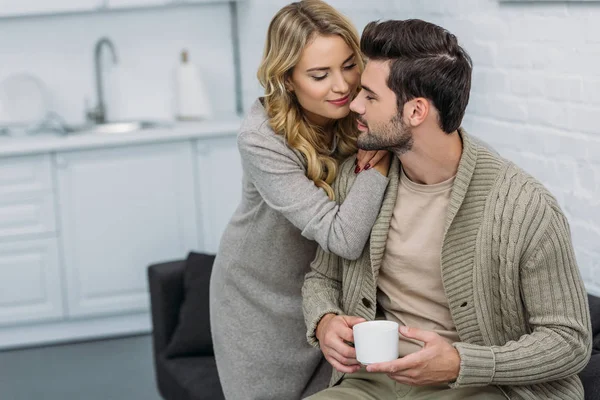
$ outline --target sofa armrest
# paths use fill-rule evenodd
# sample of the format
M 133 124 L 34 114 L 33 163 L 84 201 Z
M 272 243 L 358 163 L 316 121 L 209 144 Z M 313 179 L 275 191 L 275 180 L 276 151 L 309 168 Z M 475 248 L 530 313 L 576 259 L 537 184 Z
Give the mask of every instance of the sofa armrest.
M 183 278 L 184 274 L 185 264 L 184 260 L 169 262 L 150 265 L 147 270 L 150 296 L 153 330 L 153 341 L 155 356 L 158 357 L 167 346 L 177 325 L 179 317 L 179 310 L 183 301 L 184 295 L 184 282 Z

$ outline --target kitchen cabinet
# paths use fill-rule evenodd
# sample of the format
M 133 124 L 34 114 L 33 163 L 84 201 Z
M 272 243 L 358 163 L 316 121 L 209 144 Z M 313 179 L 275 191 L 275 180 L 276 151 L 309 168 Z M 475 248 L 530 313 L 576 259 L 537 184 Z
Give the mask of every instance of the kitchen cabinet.
M 166 5 L 172 4 L 176 3 L 176 0 L 107 0 L 107 7 L 110 9 L 131 8 L 144 7 L 148 7 Z
M 20 157 L 12 157 L 0 158 L 0 326 L 37 321 L 46 321 L 61 318 L 64 313 L 63 307 L 62 288 L 56 231 L 55 197 L 50 156 L 45 154 Z
M 49 155 L 20 157 L 12 157 L 0 159 L 0 240 L 16 239 L 32 235 L 52 234 L 55 230 L 55 217 L 53 183 L 51 175 L 51 164 Z
M 199 4 L 228 3 L 230 0 L 47 0 L 0 0 L 0 18 L 21 17 L 72 13 L 93 12 L 100 11 L 167 6 L 175 6 L 185 4 Z
M 148 309 L 148 293 L 146 285 L 146 268 L 151 262 L 182 258 L 191 249 L 197 248 L 196 206 L 194 196 L 194 184 L 191 149 L 189 143 L 177 143 L 95 150 L 56 155 L 61 234 L 67 284 L 69 317 L 77 317 L 143 311 Z
M 6 146 L 0 147 L 0 349 L 145 333 L 151 330 L 146 272 L 149 264 L 185 258 L 189 251 L 216 252 L 223 231 L 240 200 L 242 170 L 236 143 L 239 121 L 193 123 L 127 134 L 100 136 L 92 134 L 63 137 L 40 136 L 36 141 L 15 138 Z
M 74 12 L 93 11 L 101 8 L 104 4 L 104 0 L 48 0 L 44 1 L 38 0 L 0 0 L 0 17 L 7 17 L 31 15 L 53 14 L 62 13 Z
M 242 169 L 235 137 L 196 142 L 198 184 L 196 193 L 200 203 L 200 209 L 198 225 L 200 226 L 204 252 L 216 253 L 223 232 L 232 215 L 240 202 L 242 185 Z
M 56 238 L 44 238 L 46 239 L 4 241 L 0 243 L 0 330 L 2 326 L 59 319 L 64 315 L 60 266 L 57 243 Z

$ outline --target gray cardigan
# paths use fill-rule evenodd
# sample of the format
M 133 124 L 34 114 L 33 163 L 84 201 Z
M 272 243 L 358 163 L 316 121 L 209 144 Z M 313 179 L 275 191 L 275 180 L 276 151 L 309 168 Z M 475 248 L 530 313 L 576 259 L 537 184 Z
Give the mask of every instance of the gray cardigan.
M 326 387 L 330 372 L 319 351 L 306 344 L 302 309 L 301 286 L 319 244 L 326 251 L 351 259 L 359 258 L 379 211 L 388 179 L 374 170 L 359 173 L 353 187 L 341 206 L 327 197 L 326 193 L 306 177 L 305 161 L 301 155 L 287 146 L 283 137 L 273 132 L 261 102 L 256 100 L 242 124 L 238 140 L 244 173 L 242 199 L 223 235 L 212 274 L 210 299 L 213 342 L 221 382 L 227 399 L 296 399 Z

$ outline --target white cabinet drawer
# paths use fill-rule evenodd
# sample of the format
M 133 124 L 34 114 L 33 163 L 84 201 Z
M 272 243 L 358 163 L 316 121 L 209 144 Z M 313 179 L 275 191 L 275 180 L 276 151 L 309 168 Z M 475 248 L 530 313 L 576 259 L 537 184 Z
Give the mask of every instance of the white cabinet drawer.
M 27 322 L 55 320 L 62 318 L 64 313 L 58 251 L 56 238 L 47 239 L 5 242 L 0 243 L 0 325 L 12 325 Z
M 49 155 L 41 155 L 39 156 L 4 158 L 0 158 L 0 199 L 9 196 L 17 196 L 23 193 L 40 192 L 52 190 L 53 186 L 51 172 L 51 163 Z
M 54 194 L 48 190 L 43 192 L 38 192 L 15 194 L 8 196 L 0 196 L 0 239 L 11 237 L 17 238 L 26 235 L 34 235 L 52 233 L 56 231 L 56 220 L 54 204 Z

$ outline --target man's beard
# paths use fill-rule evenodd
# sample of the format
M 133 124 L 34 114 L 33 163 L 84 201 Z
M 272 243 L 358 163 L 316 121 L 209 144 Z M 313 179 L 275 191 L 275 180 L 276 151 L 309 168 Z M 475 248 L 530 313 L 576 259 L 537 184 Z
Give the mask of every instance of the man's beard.
M 360 134 L 357 140 L 357 147 L 364 150 L 388 150 L 393 152 L 397 155 L 403 154 L 412 149 L 413 143 L 413 135 L 409 128 L 404 122 L 401 115 L 397 114 L 388 123 L 374 126 L 368 126 L 366 122 L 359 118 L 360 123 L 369 127 L 369 130 Z

